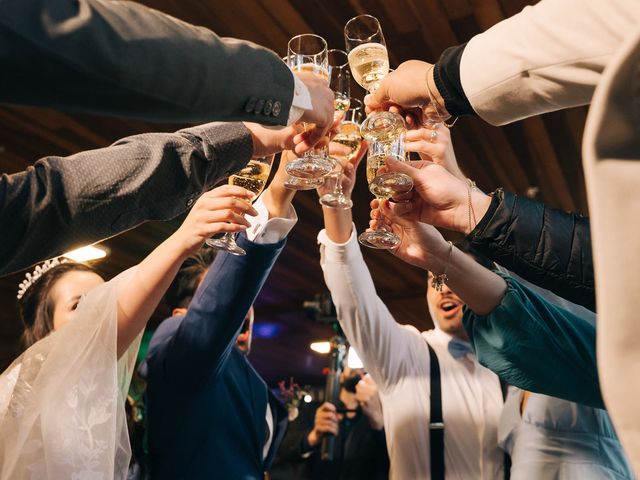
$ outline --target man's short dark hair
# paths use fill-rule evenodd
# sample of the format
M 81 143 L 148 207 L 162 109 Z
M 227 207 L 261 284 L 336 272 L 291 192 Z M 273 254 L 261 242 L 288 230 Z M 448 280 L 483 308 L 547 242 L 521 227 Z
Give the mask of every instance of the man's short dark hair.
M 215 257 L 216 250 L 205 246 L 197 253 L 187 258 L 183 263 L 168 290 L 165 297 L 168 305 L 172 310 L 176 308 L 187 308 L 193 298 L 203 275 L 212 263 Z

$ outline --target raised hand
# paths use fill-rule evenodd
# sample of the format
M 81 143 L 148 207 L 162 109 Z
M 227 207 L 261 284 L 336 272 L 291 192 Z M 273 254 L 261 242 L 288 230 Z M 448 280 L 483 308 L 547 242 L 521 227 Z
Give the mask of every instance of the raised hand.
M 462 180 L 466 180 L 464 175 L 458 165 L 451 139 L 450 129 L 440 123 L 434 123 L 429 126 L 421 126 L 418 128 L 408 130 L 405 137 L 405 149 L 409 152 L 417 152 L 422 160 L 430 161 L 444 167 L 456 177 Z
M 397 248 L 390 250 L 392 254 L 410 264 L 426 270 L 441 271 L 443 266 L 441 258 L 448 250 L 448 244 L 437 229 L 431 225 L 418 221 L 412 211 L 401 214 L 394 212 L 388 200 L 379 201 L 375 198 L 371 203 L 371 215 L 370 228 L 375 229 L 381 227 L 385 227 L 400 237 L 401 241 Z
M 331 403 L 325 401 L 316 411 L 313 430 L 308 434 L 307 439 L 309 446 L 314 447 L 318 446 L 325 435 L 330 434 L 337 436 L 339 432 L 339 421 L 336 407 Z
M 401 63 L 396 70 L 386 75 L 375 92 L 365 97 L 366 112 L 387 110 L 394 105 L 407 109 L 418 107 L 422 109 L 426 115 L 441 115 L 445 120 L 450 116 L 443 108 L 444 102 L 435 85 L 433 78 L 432 64 L 416 60 L 411 60 Z M 428 80 L 435 101 L 440 105 L 432 105 L 427 87 Z
M 251 206 L 250 202 L 255 195 L 250 191 L 238 186 L 225 185 L 213 189 L 201 195 L 194 205 L 179 229 L 173 234 L 174 240 L 178 240 L 181 247 L 186 255 L 195 254 L 202 246 L 205 240 L 218 233 L 236 233 L 244 230 L 249 226 L 249 222 L 245 219 L 243 215 L 257 215 L 257 211 Z
M 442 166 L 429 161 L 407 162 L 399 162 L 392 159 L 387 159 L 387 168 L 391 171 L 395 171 L 407 174 L 413 179 L 414 189 L 407 194 L 395 196 L 391 208 L 398 215 L 405 217 L 409 215 L 416 221 L 424 222 L 451 230 L 468 233 L 468 187 L 467 183 L 451 174 Z M 485 214 L 491 198 L 474 188 L 471 195 L 475 213 L 478 219 Z
M 350 198 L 353 189 L 355 185 L 357 168 L 367 151 L 367 144 L 363 139 L 357 151 L 352 156 L 350 147 L 332 141 L 329 145 L 329 155 L 340 162 L 341 173 L 338 178 L 328 178 L 322 186 L 317 189 L 319 196 L 321 196 L 332 191 L 335 181 L 342 181 L 342 191 L 345 196 Z
M 304 111 L 300 121 L 313 125 L 313 127 L 303 133 L 300 142 L 296 142 L 295 153 L 301 154 L 313 147 L 324 137 L 325 137 L 334 124 L 334 94 L 327 84 L 327 79 L 315 74 L 302 72 L 297 72 L 296 75 L 303 81 L 310 93 L 313 109 Z

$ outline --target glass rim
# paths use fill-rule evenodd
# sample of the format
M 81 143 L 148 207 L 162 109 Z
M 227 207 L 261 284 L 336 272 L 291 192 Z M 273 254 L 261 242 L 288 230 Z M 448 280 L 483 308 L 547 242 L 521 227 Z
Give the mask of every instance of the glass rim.
M 372 19 L 378 25 L 378 30 L 383 37 L 383 43 L 384 41 L 384 36 L 382 32 L 382 28 L 379 19 L 369 14 L 363 14 L 351 18 L 345 25 L 343 31 L 345 38 L 349 40 L 356 41 L 365 41 L 369 39 L 378 32 L 373 32 L 369 37 L 365 38 L 358 38 L 350 37 L 347 32 L 347 27 L 353 22 L 358 19 L 364 18 L 366 17 Z
M 287 48 L 287 55 L 284 57 L 288 57 L 292 55 L 303 55 L 308 56 L 319 55 L 324 51 L 328 51 L 328 45 L 325 39 L 321 36 L 316 34 L 310 33 L 303 33 L 305 34 L 300 34 L 293 37 L 288 41 Z M 299 53 L 295 52 L 291 53 L 292 49 L 291 45 L 294 40 L 302 38 L 300 37 L 314 37 L 320 40 L 322 45 L 325 46 L 320 51 L 313 53 Z
M 329 66 L 335 68 L 342 68 L 348 66 L 348 54 L 345 50 L 339 49 L 333 48 L 335 49 L 331 49 L 327 50 L 328 57 L 330 56 L 332 52 L 340 52 L 340 54 L 344 55 L 345 62 L 340 64 L 334 65 L 329 62 Z

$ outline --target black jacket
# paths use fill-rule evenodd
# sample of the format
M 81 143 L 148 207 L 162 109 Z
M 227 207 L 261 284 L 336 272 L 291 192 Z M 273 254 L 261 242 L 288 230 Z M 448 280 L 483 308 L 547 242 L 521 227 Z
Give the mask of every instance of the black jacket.
M 549 208 L 539 202 L 498 189 L 493 196 L 489 209 L 476 227 L 467 238 L 470 242 L 471 248 L 525 279 L 551 291 L 561 297 L 595 311 L 595 293 L 589 219 L 580 215 Z

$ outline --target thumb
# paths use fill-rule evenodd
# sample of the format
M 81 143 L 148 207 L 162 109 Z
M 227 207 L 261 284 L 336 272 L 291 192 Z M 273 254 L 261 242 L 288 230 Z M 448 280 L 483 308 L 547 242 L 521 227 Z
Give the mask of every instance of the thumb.
M 383 109 L 385 103 L 389 101 L 387 82 L 383 79 L 380 84 L 378 88 L 373 92 L 365 96 L 364 100 L 366 106 L 373 110 L 379 109 Z

